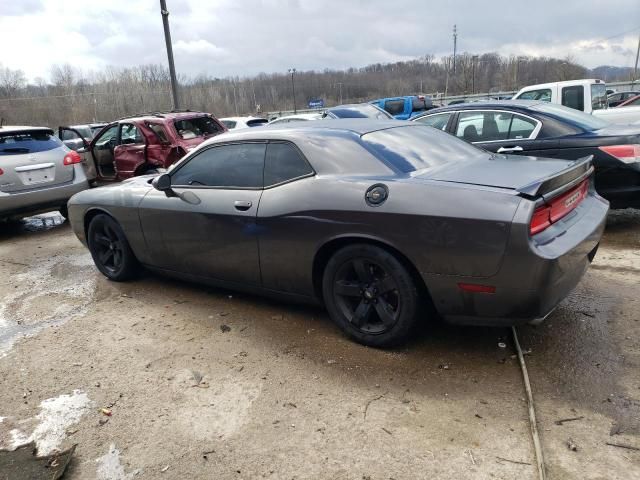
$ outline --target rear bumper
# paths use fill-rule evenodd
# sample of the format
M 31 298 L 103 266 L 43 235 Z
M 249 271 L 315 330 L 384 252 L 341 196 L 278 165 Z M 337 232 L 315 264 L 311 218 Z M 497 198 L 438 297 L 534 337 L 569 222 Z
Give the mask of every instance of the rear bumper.
M 43 211 L 50 209 L 56 209 L 66 204 L 70 197 L 79 192 L 89 188 L 88 180 L 79 164 L 74 166 L 74 180 L 63 184 L 47 187 L 36 188 L 29 190 L 12 193 L 6 193 L 0 192 L 0 217 L 7 217 Z
M 541 234 L 532 239 L 528 238 L 528 233 L 516 230 L 527 228 L 523 225 L 513 226 L 515 236 L 505 254 L 501 269 L 497 275 L 487 278 L 450 277 L 428 285 L 436 307 L 445 321 L 457 324 L 490 325 L 513 325 L 542 322 L 578 284 L 594 257 L 605 227 L 608 205 L 602 198 L 591 194 L 575 211 L 549 229 L 558 228 L 557 232 L 547 232 L 546 238 Z M 495 286 L 495 293 L 476 293 L 460 290 L 457 283 L 472 283 Z M 563 234 L 555 235 L 563 230 Z

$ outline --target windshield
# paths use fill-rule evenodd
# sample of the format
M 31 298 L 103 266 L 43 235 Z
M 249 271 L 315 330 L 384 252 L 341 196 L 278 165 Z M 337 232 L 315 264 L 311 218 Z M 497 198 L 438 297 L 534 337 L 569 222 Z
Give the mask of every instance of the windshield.
M 610 123 L 592 115 L 570 108 L 554 104 L 546 103 L 532 106 L 531 109 L 539 111 L 561 120 L 564 120 L 585 131 L 594 131 L 606 127 Z
M 177 133 L 184 139 L 190 139 L 198 137 L 204 137 L 217 134 L 222 132 L 222 130 L 218 124 L 210 117 L 206 116 L 196 117 L 185 119 L 175 120 L 174 123 Z
M 8 155 L 32 153 L 40 152 L 54 149 L 62 146 L 62 142 L 49 131 L 35 131 L 29 132 L 25 132 L 5 133 L 7 134 L 0 133 L 0 156 Z
M 606 90 L 606 85 L 602 83 L 592 84 L 591 86 L 592 106 L 592 110 L 604 109 L 608 107 L 608 102 Z
M 362 135 L 363 144 L 379 158 L 396 169 L 404 173 L 442 165 L 453 162 L 469 160 L 479 158 L 489 158 L 488 152 L 475 147 L 460 139 L 425 125 L 412 125 L 381 130 Z
M 388 113 L 369 104 L 363 104 L 361 105 L 352 105 L 336 107 L 329 110 L 329 111 L 338 118 L 362 118 L 385 119 L 393 118 Z

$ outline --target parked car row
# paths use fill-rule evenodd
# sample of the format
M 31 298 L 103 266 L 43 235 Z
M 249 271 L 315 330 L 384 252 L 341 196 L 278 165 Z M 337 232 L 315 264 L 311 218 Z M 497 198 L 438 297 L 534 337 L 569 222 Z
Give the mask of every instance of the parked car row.
M 368 103 L 344 105 L 328 108 L 321 112 L 289 115 L 272 120 L 256 117 L 227 117 L 219 120 L 207 113 L 186 111 L 156 112 L 134 115 L 111 122 L 59 127 L 58 135 L 66 147 L 78 152 L 86 180 L 92 185 L 104 182 L 119 181 L 138 175 L 162 172 L 208 138 L 230 130 L 246 129 L 267 125 L 273 126 L 324 119 L 366 118 L 371 119 L 408 119 L 438 128 L 490 151 L 557 158 L 576 159 L 586 155 L 593 155 L 597 191 L 611 202 L 612 208 L 640 207 L 640 184 L 638 127 L 612 126 L 608 122 L 620 117 L 614 112 L 622 108 L 606 108 L 609 102 L 623 98 L 634 92 L 614 92 L 607 95 L 606 84 L 598 80 L 579 80 L 525 87 L 515 95 L 516 102 L 472 102 L 435 108 L 428 98 L 418 95 L 380 99 Z M 0 206 L 0 217 L 19 215 L 18 211 Z M 624 118 L 629 118 L 639 107 L 624 107 Z M 640 97 L 629 97 L 627 103 L 640 102 Z M 31 184 L 34 191 L 46 187 L 42 185 Z M 3 183 L 0 187 L 5 194 L 10 188 Z M 68 152 L 61 149 L 58 154 L 62 159 Z M 33 207 L 38 210 L 41 205 L 38 199 Z M 19 155 L 12 159 L 19 163 Z M 593 113 L 588 115 L 577 110 Z

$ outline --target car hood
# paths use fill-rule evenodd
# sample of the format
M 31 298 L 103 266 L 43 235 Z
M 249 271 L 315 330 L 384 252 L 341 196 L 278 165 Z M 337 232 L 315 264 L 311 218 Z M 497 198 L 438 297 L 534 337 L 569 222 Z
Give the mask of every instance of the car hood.
M 451 163 L 439 168 L 427 170 L 415 176 L 419 178 L 440 181 L 510 189 L 531 195 L 537 194 L 544 183 L 549 180 L 574 170 L 565 180 L 570 181 L 571 177 L 575 178 L 590 168 L 591 157 L 573 161 L 514 155 L 492 155 L 486 157 Z

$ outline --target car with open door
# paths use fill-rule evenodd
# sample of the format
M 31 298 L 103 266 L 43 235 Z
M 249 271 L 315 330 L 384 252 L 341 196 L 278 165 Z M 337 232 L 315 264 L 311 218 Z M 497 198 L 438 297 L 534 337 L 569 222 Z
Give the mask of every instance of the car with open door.
M 120 181 L 131 177 L 149 173 L 155 173 L 167 168 L 204 141 L 226 131 L 226 127 L 210 114 L 201 112 L 181 111 L 144 113 L 122 118 L 103 127 L 90 142 L 84 142 L 84 148 L 79 150 L 83 158 L 83 163 L 90 181 Z M 65 135 L 66 131 L 76 131 L 71 127 L 62 127 L 60 134 Z
M 400 343 L 411 335 L 418 322 L 442 318 L 453 323 L 507 325 L 541 321 L 572 291 L 593 259 L 605 225 L 609 204 L 594 191 L 590 156 L 577 161 L 516 156 L 496 156 L 445 133 L 419 124 L 394 120 L 348 119 L 311 121 L 236 130 L 207 141 L 162 175 L 132 178 L 112 187 L 101 187 L 75 195 L 68 204 L 73 231 L 89 249 L 98 270 L 112 281 L 123 281 L 135 276 L 142 266 L 178 278 L 297 300 L 323 303 L 336 324 L 350 337 L 367 345 L 380 347 Z
M 595 171 L 595 187 L 599 194 L 610 201 L 612 208 L 640 208 L 640 126 L 612 124 L 598 117 L 570 108 L 542 101 L 513 100 L 509 101 L 478 102 L 454 105 L 432 110 L 411 120 L 442 130 L 477 146 L 498 154 L 520 155 L 575 160 L 592 154 Z
M 89 143 L 99 131 L 108 124 L 104 122 L 99 123 L 92 123 L 80 125 L 62 126 L 58 127 L 58 136 L 68 148 L 77 151 L 85 147 L 85 145 Z

